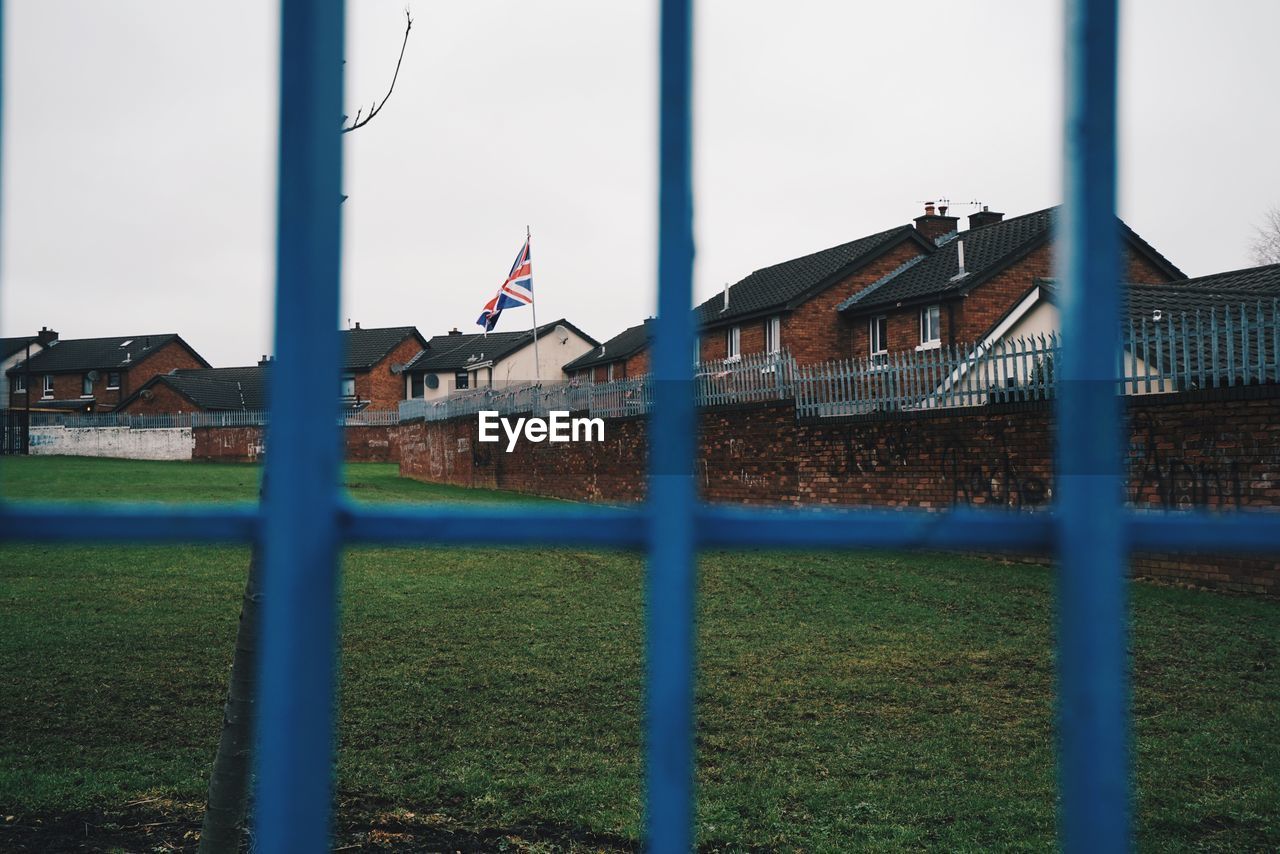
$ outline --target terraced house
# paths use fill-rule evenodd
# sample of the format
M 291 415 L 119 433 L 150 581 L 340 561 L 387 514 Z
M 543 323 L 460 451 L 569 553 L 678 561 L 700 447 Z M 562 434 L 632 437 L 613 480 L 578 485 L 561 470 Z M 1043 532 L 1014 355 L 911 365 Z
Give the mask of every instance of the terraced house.
M 267 406 L 266 389 L 269 361 L 265 358 L 256 366 L 219 368 L 182 369 L 154 377 L 120 403 L 117 411 L 133 414 L 151 414 L 254 411 L 264 410 Z
M 176 369 L 209 368 L 209 363 L 176 333 L 164 333 L 80 339 L 51 340 L 39 353 L 14 365 L 7 372 L 10 382 L 9 405 L 17 409 L 29 405 L 34 410 L 54 410 L 88 412 L 113 411 L 123 399 L 156 376 Z

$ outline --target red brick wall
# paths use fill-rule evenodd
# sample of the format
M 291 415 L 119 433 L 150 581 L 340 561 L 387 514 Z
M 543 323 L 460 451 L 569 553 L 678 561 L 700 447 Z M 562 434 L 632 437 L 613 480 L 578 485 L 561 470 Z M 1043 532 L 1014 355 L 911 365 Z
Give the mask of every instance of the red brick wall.
M 783 316 L 781 323 L 781 345 L 791 353 L 801 365 L 845 357 L 849 353 L 851 328 L 836 311 L 838 305 L 889 273 L 911 258 L 921 254 L 923 250 L 913 241 L 896 247 L 810 299 Z M 766 318 L 759 318 L 741 323 L 741 354 L 764 353 Z M 701 359 L 706 360 L 724 359 L 726 353 L 725 327 L 717 327 L 700 332 Z
M 1035 250 L 1005 270 L 980 284 L 963 297 L 942 302 L 941 317 L 942 343 L 970 343 L 979 339 L 1027 293 L 1037 279 L 1054 276 L 1053 255 L 1050 246 L 1046 245 Z M 888 309 L 878 312 L 887 316 L 888 348 L 890 352 L 913 351 L 920 343 L 920 305 L 898 309 Z M 1142 256 L 1131 250 L 1127 250 L 1126 259 L 1128 281 L 1163 284 L 1171 280 Z M 849 339 L 851 346 L 843 354 L 864 358 L 869 352 L 869 316 L 862 316 L 846 322 L 850 329 Z
M 136 398 L 118 411 L 134 414 L 163 414 L 202 411 L 197 407 L 165 383 L 158 383 L 149 390 L 152 394 L 151 399 Z
M 256 462 L 263 456 L 263 427 L 245 427 L 219 427 L 197 428 L 193 430 L 194 447 L 193 459 L 208 461 L 235 462 Z M 349 461 L 378 462 L 393 462 L 399 459 L 399 432 L 397 428 L 386 426 L 349 426 L 343 428 L 343 435 L 345 459 Z
M 107 389 L 109 370 L 99 369 L 99 378 L 94 384 L 95 412 L 111 411 L 126 397 L 156 375 L 167 373 L 175 369 L 206 367 L 180 344 L 175 341 L 167 344 L 122 370 L 119 389 Z M 60 400 L 78 399 L 81 395 L 84 371 L 54 375 L 54 398 Z M 32 407 L 38 407 L 42 398 L 43 374 L 33 373 L 30 378 Z M 25 394 L 16 394 L 11 391 L 11 405 L 15 407 L 25 406 Z
M 735 503 L 940 508 L 963 505 L 1034 509 L 1047 507 L 1053 492 L 1051 408 L 1042 403 L 912 413 L 899 416 L 797 423 L 791 402 L 701 410 L 697 478 L 705 499 Z M 1128 485 L 1130 500 L 1138 506 L 1173 509 L 1204 507 L 1229 511 L 1274 511 L 1280 500 L 1280 390 L 1263 387 L 1264 397 L 1243 394 L 1255 389 L 1131 398 Z M 500 488 L 590 501 L 637 501 L 645 493 L 646 421 L 639 418 L 608 420 L 605 443 L 520 444 L 509 454 L 503 445 L 477 443 L 475 418 L 400 425 L 401 474 L 427 481 Z M 1135 574 L 1229 590 L 1280 594 L 1280 562 L 1264 559 L 1141 554 L 1132 564 Z
M 368 371 L 355 373 L 356 396 L 363 401 L 371 401 L 367 409 L 383 411 L 396 409 L 400 401 L 406 399 L 405 390 L 405 379 L 403 374 L 392 374 L 390 369 L 393 364 L 407 365 L 422 349 L 421 343 L 411 335 L 393 349 L 390 354 Z

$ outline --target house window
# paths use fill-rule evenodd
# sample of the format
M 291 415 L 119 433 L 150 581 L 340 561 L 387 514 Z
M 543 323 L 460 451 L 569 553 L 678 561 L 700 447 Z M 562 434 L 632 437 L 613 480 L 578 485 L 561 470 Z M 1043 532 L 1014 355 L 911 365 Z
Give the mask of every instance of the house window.
M 735 360 L 740 358 L 740 342 L 741 330 L 740 326 L 735 325 L 726 329 L 726 360 Z
M 108 372 L 107 381 L 107 389 L 119 389 L 121 376 L 120 372 Z
M 425 394 L 425 375 L 421 374 L 414 374 L 410 376 L 410 398 L 423 398 Z
M 16 374 L 14 378 L 12 387 L 14 392 L 19 393 L 25 393 L 27 387 L 26 382 L 26 376 L 23 374 Z
M 54 378 L 52 374 L 45 374 L 43 377 L 43 397 L 50 398 L 54 396 Z
M 922 347 L 935 346 L 940 343 L 940 306 L 935 304 L 923 308 L 920 313 L 920 339 Z
M 455 374 L 455 390 L 464 390 L 469 388 L 469 374 L 465 371 L 460 371 Z
M 887 361 L 887 316 L 882 315 L 869 319 L 869 354 L 873 362 L 882 363 Z
M 607 367 L 607 380 L 612 382 L 615 378 L 615 364 L 617 363 L 610 362 Z
M 781 349 L 780 335 L 781 331 L 780 323 L 781 319 L 780 316 L 775 316 L 766 320 L 764 325 L 765 339 L 765 352 L 769 354 L 779 353 Z
M 94 378 L 92 373 L 85 373 L 82 378 L 82 392 L 81 396 L 92 396 L 93 392 Z
M 343 375 L 341 382 L 341 396 L 348 399 L 356 397 L 355 379 L 354 375 Z

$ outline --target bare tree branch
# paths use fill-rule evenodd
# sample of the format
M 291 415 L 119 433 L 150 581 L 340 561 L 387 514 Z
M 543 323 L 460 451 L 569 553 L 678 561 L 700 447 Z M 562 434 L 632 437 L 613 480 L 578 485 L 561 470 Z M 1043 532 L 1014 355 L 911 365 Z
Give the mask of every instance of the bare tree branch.
M 1280 206 L 1270 208 L 1264 216 L 1263 224 L 1256 228 L 1256 233 L 1251 245 L 1253 259 L 1257 265 L 1275 264 L 1280 263 Z
M 358 109 L 356 116 L 351 125 L 342 127 L 342 133 L 348 133 L 366 125 L 379 112 L 389 99 L 393 91 L 403 59 L 413 21 L 410 15 L 410 11 L 407 6 L 405 10 L 406 20 L 406 27 L 400 53 L 392 80 L 387 93 L 381 102 L 374 100 L 368 113 L 361 119 L 363 108 Z

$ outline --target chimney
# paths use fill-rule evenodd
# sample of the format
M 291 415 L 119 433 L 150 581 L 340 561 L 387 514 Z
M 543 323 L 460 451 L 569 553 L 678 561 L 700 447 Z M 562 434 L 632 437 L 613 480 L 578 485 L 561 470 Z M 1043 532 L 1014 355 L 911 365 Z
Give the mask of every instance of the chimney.
M 356 330 L 360 330 L 361 328 L 360 323 L 358 320 L 354 325 L 354 329 Z
M 447 335 L 452 336 L 459 335 L 463 334 L 455 327 L 448 332 Z
M 982 210 L 969 215 L 969 228 L 974 229 L 1002 221 L 1004 214 L 999 212 L 991 212 L 985 204 Z
M 258 366 L 264 367 L 270 364 L 274 359 L 270 356 L 263 353 L 262 358 L 258 361 Z
M 935 241 L 939 238 L 956 230 L 958 217 L 946 216 L 947 206 L 937 208 L 934 202 L 926 202 L 924 215 L 914 219 L 916 230 L 929 241 Z
M 54 341 L 58 340 L 59 336 L 57 332 L 46 327 L 42 327 L 37 335 L 37 340 L 39 344 L 46 347 Z

